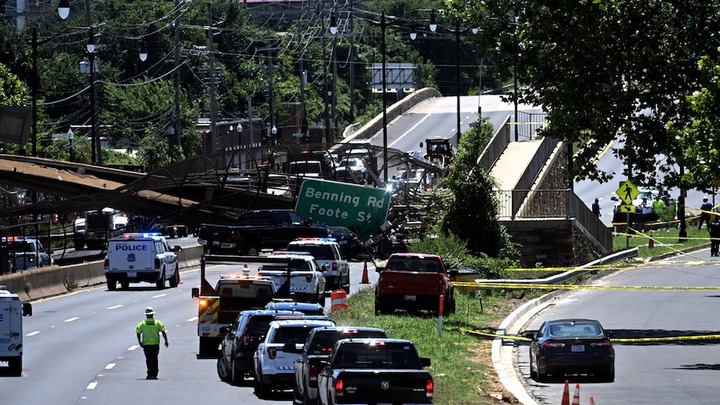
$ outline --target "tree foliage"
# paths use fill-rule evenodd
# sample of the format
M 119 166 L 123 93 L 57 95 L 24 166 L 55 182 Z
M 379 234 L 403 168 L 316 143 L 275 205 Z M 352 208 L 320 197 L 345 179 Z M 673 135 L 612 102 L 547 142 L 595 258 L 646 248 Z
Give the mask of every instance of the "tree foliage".
M 448 175 L 443 179 L 442 184 L 452 192 L 454 200 L 449 206 L 441 224 L 441 228 L 444 232 L 453 234 L 466 242 L 468 250 L 476 255 L 485 255 L 496 258 L 513 258 L 516 253 L 507 232 L 498 220 L 499 212 L 499 203 L 495 192 L 496 186 L 494 179 L 484 170 L 477 165 L 477 161 L 493 132 L 493 126 L 487 119 L 483 119 L 473 130 L 464 133 L 459 146 L 457 155 L 452 164 Z

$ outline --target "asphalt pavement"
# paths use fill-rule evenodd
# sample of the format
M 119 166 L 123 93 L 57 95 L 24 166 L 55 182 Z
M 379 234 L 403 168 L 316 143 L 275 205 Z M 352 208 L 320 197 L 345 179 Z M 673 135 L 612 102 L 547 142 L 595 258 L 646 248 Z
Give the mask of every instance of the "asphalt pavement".
M 515 396 L 519 403 L 526 405 L 539 405 L 532 396 L 528 394 L 525 384 L 525 380 L 519 369 L 517 340 L 497 337 L 492 343 L 492 362 L 500 381 L 508 392 Z M 573 292 L 569 290 L 557 290 L 543 296 L 530 301 L 519 307 L 503 320 L 496 333 L 502 335 L 517 337 L 534 316 L 567 294 Z M 685 253 L 709 248 L 709 243 L 682 250 Z M 669 253 L 665 255 L 651 258 L 647 261 L 661 260 L 678 253 Z M 597 279 L 610 274 L 606 272 L 594 278 Z M 586 265 L 587 266 L 594 264 L 594 262 Z

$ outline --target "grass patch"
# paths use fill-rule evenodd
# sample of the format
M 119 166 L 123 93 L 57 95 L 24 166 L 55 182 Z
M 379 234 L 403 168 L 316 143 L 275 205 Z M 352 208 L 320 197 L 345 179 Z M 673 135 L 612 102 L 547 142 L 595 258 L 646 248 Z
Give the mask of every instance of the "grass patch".
M 638 247 L 640 257 L 650 257 L 659 256 L 665 254 L 678 252 L 688 248 L 704 245 L 709 245 L 710 242 L 708 230 L 704 228 L 699 231 L 696 226 L 686 226 L 687 237 L 684 241 L 680 241 L 678 228 L 674 228 L 659 229 L 651 231 L 639 231 L 633 234 L 617 234 L 613 238 L 613 247 L 614 251 L 619 251 L 631 248 Z M 654 241 L 654 248 L 647 247 L 651 236 Z
M 492 338 L 460 333 L 462 328 L 487 333 L 493 333 L 502 320 L 513 310 L 528 298 L 526 292 L 514 291 L 475 298 L 469 294 L 456 292 L 457 312 L 443 319 L 442 335 L 438 333 L 439 319 L 429 312 L 418 316 L 411 316 L 401 310 L 392 315 L 374 316 L 374 289 L 367 288 L 349 297 L 350 312 L 336 314 L 335 318 L 338 324 L 373 326 L 385 329 L 390 337 L 412 340 L 416 345 L 421 356 L 431 358 L 432 364 L 429 370 L 433 376 L 436 386 L 434 403 L 449 405 L 463 405 L 494 404 L 508 395 L 498 381 L 492 366 L 490 349 Z

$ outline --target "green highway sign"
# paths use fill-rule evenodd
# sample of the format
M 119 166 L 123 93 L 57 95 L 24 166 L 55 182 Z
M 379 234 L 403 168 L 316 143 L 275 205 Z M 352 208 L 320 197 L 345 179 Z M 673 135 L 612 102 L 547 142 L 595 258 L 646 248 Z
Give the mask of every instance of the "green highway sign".
M 386 222 L 391 198 L 391 193 L 385 189 L 339 182 L 306 178 L 303 182 L 298 197 L 295 210 L 306 218 L 312 218 L 313 222 L 330 226 L 342 226 L 357 230 L 363 240 L 381 232 L 381 226 Z

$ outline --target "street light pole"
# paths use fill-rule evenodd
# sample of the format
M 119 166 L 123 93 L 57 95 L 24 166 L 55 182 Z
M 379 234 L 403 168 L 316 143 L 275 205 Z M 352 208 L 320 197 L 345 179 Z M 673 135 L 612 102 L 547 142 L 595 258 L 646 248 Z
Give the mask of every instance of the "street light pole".
M 456 109 L 457 113 L 456 122 L 456 133 L 457 145 L 461 144 L 460 143 L 461 135 L 461 116 L 460 93 L 460 34 L 459 21 L 457 17 L 455 20 L 455 30 L 456 52 Z
M 387 89 L 386 74 L 386 26 L 385 13 L 383 12 L 381 16 L 381 20 L 380 24 L 381 28 L 381 42 L 382 64 L 381 75 L 382 73 L 382 102 L 383 112 L 382 116 L 383 136 L 383 167 L 384 165 L 383 175 L 384 185 L 388 185 L 388 144 L 387 121 L 387 108 L 386 93 Z
M 91 110 L 91 162 L 93 165 L 102 164 L 102 159 L 100 155 L 99 140 L 97 136 L 96 119 L 96 104 L 95 81 L 95 51 L 96 47 L 94 37 L 94 31 L 92 27 L 90 27 L 88 41 L 86 46 L 88 55 L 89 65 L 90 94 Z
M 32 35 L 32 70 L 33 74 L 32 81 L 32 156 L 37 158 L 37 131 L 38 109 L 37 105 L 38 95 L 38 76 L 37 59 L 38 49 L 37 28 L 33 26 Z

